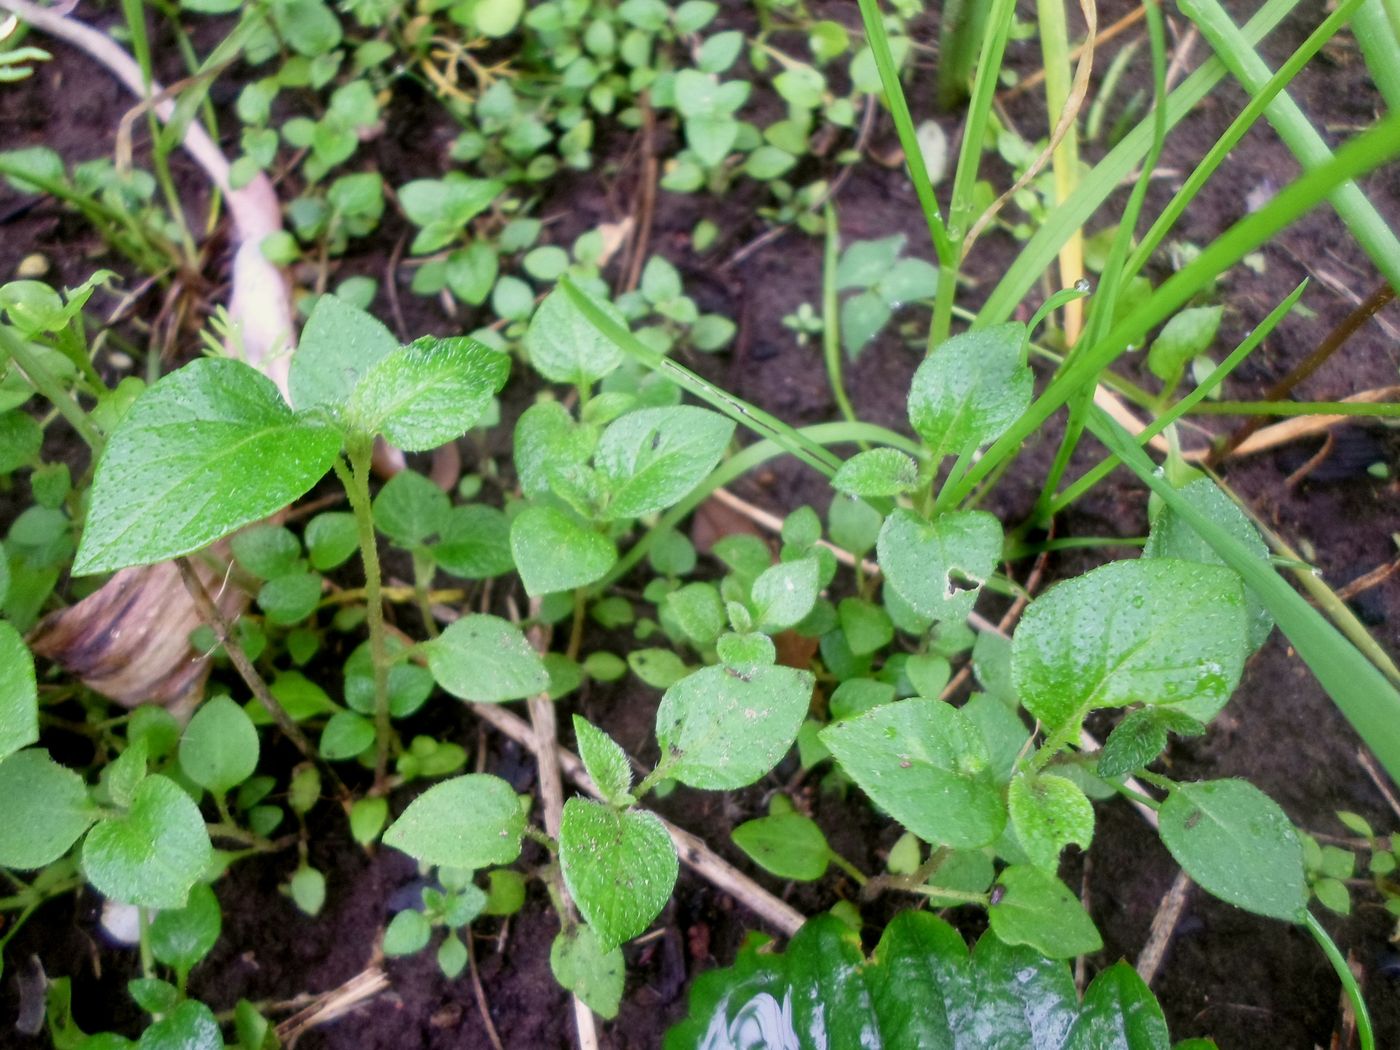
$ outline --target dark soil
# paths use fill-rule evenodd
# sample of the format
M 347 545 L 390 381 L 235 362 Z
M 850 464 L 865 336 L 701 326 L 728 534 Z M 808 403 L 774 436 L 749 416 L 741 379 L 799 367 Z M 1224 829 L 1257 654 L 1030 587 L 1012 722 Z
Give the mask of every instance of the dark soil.
M 269 1003 L 336 988 L 369 964 L 393 894 L 416 878 L 412 863 L 392 850 L 367 855 L 351 843 L 342 818 L 327 804 L 314 819 L 311 862 L 330 878 L 326 908 L 317 920 L 304 918 L 278 889 L 296 863 L 291 854 L 239 862 L 219 884 L 225 937 L 192 978 L 191 991 L 221 1010 L 243 997 Z M 733 268 L 722 261 L 763 229 L 753 191 L 722 200 L 660 193 L 651 245 L 673 259 L 704 309 L 724 312 L 742 325 L 730 356 L 691 362 L 739 394 L 797 424 L 828 420 L 837 414 L 817 349 L 798 347 L 780 318 L 820 295 L 821 246 L 793 231 Z M 1338 984 L 1320 953 L 1298 929 L 1245 914 L 1194 890 L 1155 984 L 1176 1038 L 1210 1034 L 1225 1048 L 1328 1046 L 1340 1024 Z M 1384 831 L 1400 822 L 1356 760 L 1359 741 L 1278 632 L 1250 664 L 1238 694 L 1206 737 L 1173 745 L 1170 772 L 1180 778 L 1246 776 L 1274 797 L 1303 828 L 1340 835 L 1335 810 L 1354 809 Z M 1321 447 L 1318 438 L 1227 465 L 1228 480 L 1291 544 L 1302 546 L 1335 588 L 1396 558 L 1397 484 L 1366 473 L 1373 462 L 1400 466 L 1397 431 L 1359 424 L 1339 430 L 1332 453 L 1294 485 L 1285 481 Z M 1331 213 L 1320 209 L 1265 249 L 1262 273 L 1237 266 L 1222 290 L 1227 309 L 1221 343 L 1232 344 L 1307 275 L 1317 277 L 1304 300 L 1314 315 L 1291 317 L 1228 383 L 1227 397 L 1256 397 L 1310 351 L 1380 279 Z M 601 1026 L 605 1047 L 654 1048 L 683 1009 L 693 975 L 731 961 L 746 932 L 763 923 L 684 870 L 655 938 L 627 948 L 628 988 L 619 1019 Z M 79 1024 L 130 1031 L 140 1020 L 123 987 L 138 967 L 133 952 L 111 949 L 96 932 L 93 897 L 50 903 L 10 946 L 0 1000 L 0 1044 L 22 1049 L 47 1043 L 13 1034 L 21 975 L 36 956 L 49 976 L 72 976 Z M 1064 874 L 1071 885 L 1083 884 L 1107 947 L 1088 960 L 1090 974 L 1119 958 L 1135 959 L 1176 868 L 1151 829 L 1125 804 L 1100 804 L 1090 860 L 1071 859 Z M 300 1045 L 348 1050 L 489 1047 L 470 980 L 445 981 L 430 954 L 388 963 L 390 990 L 346 1018 L 306 1034 Z M 568 1002 L 549 974 L 548 953 L 557 924 L 537 887 L 522 913 L 507 922 L 479 923 L 474 946 L 484 995 L 506 1048 L 572 1047 Z M 47 144 L 72 161 L 111 154 L 113 133 L 129 102 L 87 59 L 55 45 L 55 61 L 26 83 L 5 88 L 0 137 L 6 147 Z M 8 279 L 23 256 L 39 251 L 53 263 L 47 280 L 73 286 L 100 265 L 123 269 L 84 222 L 50 201 L 0 194 L 0 274 Z M 1360 970 L 1382 1046 L 1400 1046 L 1400 958 L 1389 939 L 1396 924 L 1363 888 L 1353 917 L 1324 920 Z M 1286 183 L 1297 167 L 1271 131 L 1256 128 L 1185 218 L 1177 237 L 1201 245 L 1242 215 L 1251 189 Z M 542 208 L 556 244 L 627 213 L 636 191 L 638 164 L 631 138 L 615 134 L 596 173 L 566 179 Z M 397 95 L 383 133 L 356 162 L 378 167 L 392 183 L 444 171 L 451 127 L 410 85 Z M 1335 141 L 1373 119 L 1379 106 L 1351 38 L 1343 37 L 1296 83 L 1295 97 Z M 915 251 L 926 242 L 914 195 L 903 173 L 866 162 L 845 185 L 838 201 L 844 240 L 906 232 Z M 791 759 L 760 785 L 729 795 L 679 790 L 658 807 L 745 870 L 753 870 L 728 837 L 796 773 Z M 1366 325 L 1298 394 L 1327 400 L 1396 382 L 1398 309 Z M 888 332 L 848 368 L 846 383 L 862 418 L 902 427 L 903 393 L 922 350 Z M 878 869 L 897 832 L 860 800 L 820 793 L 812 783 L 798 790 L 839 851 L 865 870 Z M 633 682 L 585 688 L 560 706 L 583 713 L 643 759 L 653 756 L 655 693 Z M 1059 535 L 1134 536 L 1145 532 L 1146 494 L 1122 471 L 1103 483 L 1058 523 Z M 464 710 L 433 714 L 432 731 L 466 745 L 477 762 L 528 790 L 534 768 L 517 746 L 484 734 Z M 1187 172 L 1242 104 L 1242 92 L 1224 84 L 1170 138 L 1162 167 Z M 755 473 L 740 493 L 780 513 L 807 502 L 823 510 L 830 492 L 819 478 L 788 463 Z M 1032 439 L 991 507 L 1010 522 L 1027 513 L 1060 436 L 1051 425 Z M 1388 652 L 1400 651 L 1400 577 L 1393 577 L 1355 598 L 1353 608 Z M 391 213 L 376 236 L 353 245 L 339 272 L 381 276 L 404 224 Z M 403 271 L 397 280 L 406 336 L 475 324 L 411 295 Z M 854 893 L 839 874 L 815 885 L 779 884 L 759 873 L 760 880 L 810 914 Z M 1017 246 L 996 232 L 973 253 L 971 302 L 996 280 Z M 1276 65 L 1320 18 L 1322 3 L 1309 1 L 1265 44 L 1264 55 Z M 1392 224 L 1400 225 L 1400 168 L 1367 179 L 1368 193 Z M 689 231 L 705 215 L 724 231 L 721 244 L 703 259 L 689 249 Z M 1049 580 L 1082 572 L 1103 555 L 1070 551 L 1050 559 Z M 176 171 L 192 202 L 202 194 L 200 177 L 179 157 Z M 1023 102 L 1011 114 L 1024 130 L 1043 128 L 1045 116 Z M 1180 184 L 1170 176 L 1153 184 L 1149 213 Z M 854 5 L 832 3 L 822 13 L 854 23 Z M 1031 47 L 1017 44 L 1013 61 L 1025 70 L 1036 65 Z M 895 141 L 886 121 L 872 144 L 882 153 Z M 14 517 L 16 500 L 0 492 L 0 522 Z M 1104 3 L 1102 25 L 1127 8 Z M 671 132 L 662 126 L 657 146 L 664 156 Z M 214 99 L 226 107 L 233 89 L 219 88 Z M 137 316 L 151 318 L 158 295 Z M 1075 472 L 1095 456 L 1085 448 Z M 1218 430 L 1238 421 L 1209 419 Z

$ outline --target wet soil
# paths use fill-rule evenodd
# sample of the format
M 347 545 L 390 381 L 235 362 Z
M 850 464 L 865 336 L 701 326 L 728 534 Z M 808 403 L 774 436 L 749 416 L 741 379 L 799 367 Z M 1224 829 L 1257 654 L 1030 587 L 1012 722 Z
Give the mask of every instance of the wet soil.
M 367 854 L 352 844 L 340 814 L 323 805 L 313 821 L 311 862 L 329 876 L 326 910 L 309 920 L 278 889 L 296 864 L 290 854 L 240 862 L 216 886 L 224 911 L 224 937 L 192 977 L 191 992 L 224 1010 L 241 997 L 274 1004 L 337 988 L 369 965 L 393 896 L 417 877 L 410 861 L 390 849 Z M 766 227 L 755 214 L 760 192 L 747 189 L 722 200 L 659 193 L 651 246 L 674 261 L 703 308 L 736 318 L 741 330 L 730 354 L 687 363 L 794 424 L 829 420 L 837 414 L 817 348 L 798 346 L 780 318 L 820 296 L 821 246 L 792 231 L 732 267 L 725 261 Z M 1341 1022 L 1337 981 L 1310 941 L 1295 928 L 1247 915 L 1193 890 L 1155 985 L 1176 1038 L 1211 1035 L 1225 1048 L 1330 1046 Z M 1179 778 L 1247 777 L 1277 799 L 1301 827 L 1341 835 L 1336 809 L 1358 811 L 1379 829 L 1398 829 L 1400 820 L 1357 761 L 1358 739 L 1278 632 L 1252 660 L 1237 695 L 1206 737 L 1172 745 L 1169 771 Z M 1396 558 L 1398 432 L 1364 424 L 1341 428 L 1330 452 L 1289 483 L 1323 445 L 1316 437 L 1226 465 L 1227 480 L 1289 542 L 1304 549 L 1335 588 Z M 1256 268 L 1236 267 L 1224 281 L 1221 345 L 1232 345 L 1304 277 L 1313 278 L 1304 305 L 1227 383 L 1227 398 L 1256 397 L 1310 351 L 1380 280 L 1333 215 L 1323 208 L 1275 239 Z M 685 871 L 652 939 L 627 947 L 628 987 L 619 1018 L 600 1027 L 607 1048 L 654 1048 L 681 1013 L 693 975 L 732 960 L 747 931 L 764 926 L 741 906 Z M 73 977 L 77 1020 L 84 1028 L 132 1031 L 140 1017 L 123 990 L 138 968 L 134 953 L 110 948 L 95 931 L 96 900 L 86 894 L 48 904 L 10 946 L 0 993 L 0 1046 L 47 1046 L 13 1032 L 22 974 L 36 957 L 49 975 Z M 1149 827 L 1124 803 L 1098 805 L 1098 829 L 1089 858 L 1071 857 L 1063 873 L 1070 886 L 1083 886 L 1106 947 L 1087 961 L 1089 974 L 1120 958 L 1136 959 L 1176 867 Z M 484 999 L 507 1049 L 573 1046 L 567 999 L 549 975 L 548 951 L 557 923 L 534 883 L 524 911 L 508 921 L 478 922 L 473 945 Z M 428 954 L 387 963 L 389 990 L 343 1019 L 305 1034 L 300 1047 L 345 1050 L 489 1047 L 470 980 L 446 981 Z M 55 59 L 26 83 L 6 88 L 0 112 L 0 144 L 52 146 L 72 161 L 107 155 L 127 100 L 83 57 L 55 44 Z M 39 251 L 53 264 L 46 279 L 73 286 L 101 265 L 130 273 L 83 221 L 53 202 L 0 190 L 0 276 L 12 276 L 21 257 Z M 561 179 L 541 208 L 554 244 L 629 213 L 637 194 L 639 146 L 630 135 L 616 131 L 600 145 L 597 170 Z M 1256 128 L 1184 219 L 1177 238 L 1200 245 L 1246 213 L 1248 194 L 1286 183 L 1297 167 L 1272 131 Z M 1360 972 L 1383 1046 L 1400 1046 L 1400 965 L 1392 920 L 1362 888 L 1352 917 L 1324 919 Z M 410 84 L 396 91 L 383 134 L 356 159 L 394 184 L 444 171 L 452 127 Z M 913 251 L 929 255 L 914 193 L 901 171 L 866 162 L 846 181 L 837 200 L 844 241 L 905 232 Z M 1343 36 L 1298 80 L 1294 95 L 1335 144 L 1379 110 L 1353 41 Z M 798 781 L 791 758 L 760 785 L 728 795 L 678 790 L 657 807 L 745 870 L 753 869 L 728 839 L 732 827 L 763 812 L 770 793 Z M 1397 381 L 1400 309 L 1369 323 L 1297 393 L 1328 400 Z M 923 349 L 893 327 L 848 365 L 846 383 L 861 417 L 902 428 L 903 392 Z M 822 824 L 835 848 L 863 869 L 878 870 L 897 833 L 859 798 L 821 793 L 813 779 L 799 783 L 796 800 Z M 593 683 L 561 703 L 561 715 L 582 712 L 644 760 L 654 755 L 655 692 L 628 680 L 609 687 Z M 1171 136 L 1147 209 L 1159 207 L 1242 104 L 1243 93 L 1224 83 Z M 1145 532 L 1146 495 L 1120 470 L 1057 522 L 1057 535 L 1136 536 Z M 477 765 L 529 790 L 533 765 L 516 745 L 486 733 L 465 710 L 437 710 L 421 729 L 464 744 Z M 736 486 L 742 495 L 780 514 L 806 502 L 824 510 L 830 492 L 820 478 L 791 464 L 774 464 Z M 1011 522 L 1027 513 L 1060 436 L 1053 424 L 1034 436 L 989 506 Z M 411 335 L 460 330 L 478 322 L 408 292 L 409 270 L 397 273 L 399 316 L 382 289 L 375 307 Z M 1357 595 L 1351 606 L 1388 652 L 1400 652 L 1400 576 Z M 337 273 L 382 277 L 406 224 L 391 211 L 375 236 L 352 244 Z M 1013 239 L 990 233 L 972 256 L 964 302 L 974 306 L 1016 253 Z M 759 880 L 809 914 L 855 893 L 838 873 L 814 885 L 784 884 L 757 873 Z M 1262 48 L 1275 66 L 1320 18 L 1321 3 L 1305 2 Z M 1367 192 L 1392 224 L 1400 226 L 1400 168 L 1391 166 L 1365 180 Z M 1104 552 L 1064 551 L 1050 558 L 1046 583 L 1092 568 Z M 703 215 L 718 222 L 721 242 L 705 257 L 691 251 L 688 233 Z M 1010 106 L 1010 117 L 1033 137 L 1046 121 L 1032 102 Z M 192 204 L 203 197 L 201 176 L 177 155 L 176 176 Z M 893 131 L 882 118 L 870 143 L 877 154 L 894 146 Z M 0 523 L 9 523 L 24 493 L 0 494 Z M 1032 45 L 1013 45 L 1013 66 L 1035 68 Z M 855 23 L 854 5 L 830 3 L 820 13 Z M 161 298 L 154 291 L 134 315 L 150 322 Z M 675 142 L 664 123 L 653 146 L 663 157 Z M 227 108 L 237 87 L 219 85 L 213 100 Z M 195 352 L 187 332 L 175 343 L 177 358 Z M 872 937 L 889 902 L 867 912 Z M 1212 416 L 1205 423 L 1221 433 L 1239 421 Z M 1076 459 L 1075 472 L 1097 457 L 1090 443 Z M 1103 25 L 1127 9 L 1104 3 Z M 926 319 L 912 308 L 899 318 L 917 327 Z M 1367 472 L 1377 462 L 1393 468 L 1389 479 Z M 749 17 L 731 8 L 724 17 L 742 27 Z M 123 333 L 144 345 L 145 334 L 126 324 Z M 938 115 L 951 135 L 958 121 Z

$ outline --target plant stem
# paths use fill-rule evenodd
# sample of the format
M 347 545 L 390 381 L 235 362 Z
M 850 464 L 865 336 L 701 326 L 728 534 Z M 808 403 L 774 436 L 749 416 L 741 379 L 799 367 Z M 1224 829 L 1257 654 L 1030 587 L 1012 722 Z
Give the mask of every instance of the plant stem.
M 1335 971 L 1352 1006 L 1355 1017 L 1359 1042 L 1362 1050 L 1375 1050 L 1375 1039 L 1370 1016 L 1358 983 L 1348 964 L 1335 943 L 1316 917 L 1308 910 L 1304 918 L 1304 925 L 1322 950 Z
M 829 851 L 828 860 L 834 865 L 853 879 L 862 889 L 870 882 L 869 878 L 844 857 L 834 851 Z
M 835 210 L 829 203 L 825 209 L 826 234 L 824 251 L 822 297 L 823 309 L 823 349 L 828 378 L 834 398 L 843 416 L 853 423 L 858 420 L 845 388 L 842 373 L 839 313 L 837 299 L 837 259 L 839 247 L 839 234 Z M 862 442 L 863 449 L 870 447 Z
M 365 597 L 373 675 L 376 748 L 373 794 L 382 794 L 385 788 L 388 756 L 391 731 L 388 692 L 389 661 L 387 651 L 382 594 L 382 576 L 373 519 L 369 482 L 373 443 L 367 440 L 357 442 L 348 448 L 349 466 L 339 459 L 335 462 L 335 470 L 345 488 L 356 523 L 365 580 Z
M 27 342 L 6 326 L 0 326 L 0 348 L 14 359 L 39 394 L 48 400 L 89 447 L 95 458 L 102 450 L 104 438 L 71 393 L 51 375 Z

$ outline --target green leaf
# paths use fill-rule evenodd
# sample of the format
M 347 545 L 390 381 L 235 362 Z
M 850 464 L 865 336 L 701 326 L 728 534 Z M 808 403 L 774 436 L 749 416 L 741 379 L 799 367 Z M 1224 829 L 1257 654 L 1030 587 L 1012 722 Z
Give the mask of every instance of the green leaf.
M 216 793 L 224 793 L 245 780 L 255 771 L 259 755 L 259 741 L 253 722 L 240 706 L 227 696 L 219 696 L 203 704 L 191 719 L 182 736 L 179 746 L 180 769 L 197 784 Z
M 235 558 L 242 568 L 263 580 L 268 580 L 293 570 L 301 554 L 301 545 L 294 534 L 284 527 L 267 523 L 258 523 L 233 535 L 230 545 Z
M 374 725 L 369 719 L 353 711 L 340 710 L 334 713 L 322 729 L 318 749 L 320 755 L 329 761 L 341 761 L 351 759 L 365 752 L 374 745 L 376 736 Z
M 525 590 L 532 597 L 584 587 L 602 578 L 617 561 L 617 550 L 610 539 L 592 530 L 564 512 L 548 506 L 530 506 L 519 513 L 512 522 L 510 535 L 511 551 Z
M 542 496 L 550 491 L 550 479 L 553 473 L 586 463 L 593 454 L 598 438 L 595 427 L 578 425 L 564 406 L 553 400 L 542 400 L 532 405 L 523 412 L 514 429 L 513 459 L 523 492 L 530 497 Z
M 717 790 L 733 789 L 751 784 L 772 769 L 789 749 L 809 708 L 814 680 L 810 673 L 776 665 L 706 666 L 671 686 L 663 697 L 656 716 L 656 735 L 669 776 L 693 787 Z
M 473 614 L 454 621 L 439 637 L 421 645 L 435 680 L 447 691 L 464 700 L 491 703 L 523 698 L 544 692 L 548 685 L 548 676 L 541 658 L 517 626 L 501 618 L 486 614 Z
M 1091 983 L 1080 1007 L 1068 963 L 1043 958 L 1028 947 L 1011 947 L 989 932 L 970 954 L 956 930 L 927 911 L 905 911 L 889 922 L 872 957 L 864 958 L 858 933 L 830 914 L 809 920 L 781 953 L 753 943 L 742 949 L 735 966 L 702 974 L 692 985 L 688 1017 L 666 1035 L 664 1050 L 699 1050 L 703 1047 L 759 1046 L 789 1050 L 874 1046 L 894 1050 L 968 1050 L 976 1046 L 1010 1050 L 1062 1047 L 1068 1050 L 1168 1050 L 1161 1010 L 1142 981 L 1123 963 L 1106 970 Z
M 0 760 L 38 740 L 37 689 L 33 658 L 18 632 L 8 622 L 0 621 Z M 0 549 L 0 560 L 5 556 Z
M 82 848 L 82 868 L 95 889 L 111 900 L 152 908 L 182 908 L 187 904 L 189 893 L 208 866 L 214 855 L 202 816 L 192 799 L 172 780 L 162 775 L 151 775 L 139 783 L 127 812 L 102 820 L 89 833 Z
M 353 514 L 346 512 L 326 512 L 317 515 L 309 521 L 305 531 L 304 538 L 311 566 L 315 570 L 325 572 L 338 567 L 358 551 L 358 532 Z
M 439 541 L 430 548 L 433 558 L 444 571 L 465 579 L 486 579 L 504 574 L 514 568 L 509 539 L 510 523 L 505 513 L 497 508 L 481 504 L 471 504 L 452 508 L 450 515 L 439 534 Z
M 346 404 L 359 381 L 377 362 L 399 349 L 399 342 L 385 326 L 367 313 L 330 294 L 324 294 L 318 297 L 303 329 L 295 352 L 292 356 L 288 382 L 292 403 L 304 411 L 319 406 L 337 412 Z
M 691 492 L 719 462 L 734 432 L 735 424 L 716 412 L 689 406 L 647 408 L 628 413 L 609 425 L 599 441 L 594 462 L 609 486 L 608 519 L 640 517 L 669 507 Z
M 1025 944 L 1052 959 L 1070 958 L 1096 951 L 1102 947 L 1102 941 L 1096 928 L 1077 897 L 1060 880 L 1038 868 L 1026 865 L 1012 865 L 1003 870 L 999 879 L 1000 898 L 988 908 L 991 930 L 1007 944 Z
M 1309 901 L 1301 845 L 1290 819 L 1274 801 L 1246 781 L 1231 779 L 1176 785 L 1160 809 L 1160 835 L 1173 856 L 1192 879 L 1211 894 L 1250 912 L 1297 923 Z
M 150 948 L 156 960 L 185 974 L 207 956 L 217 942 L 222 926 L 222 913 L 216 896 L 208 885 L 196 884 L 191 891 L 185 908 L 159 911 L 150 924 Z
M 1092 805 L 1081 789 L 1069 779 L 1051 774 L 1032 775 L 1022 774 L 1011 779 L 1008 794 L 1008 812 L 1019 843 L 1032 864 L 1051 874 L 1058 870 L 1060 854 L 1066 845 L 1073 843 L 1088 850 L 1094 832 L 1094 814 Z
M 1219 306 L 1187 308 L 1174 315 L 1166 324 L 1149 349 L 1146 363 L 1152 373 L 1165 382 L 1174 384 L 1193 358 L 1209 350 L 1213 343 L 1222 318 L 1223 308 Z
M 1065 1045 L 1065 1050 L 1169 1050 L 1170 1038 L 1163 1012 L 1147 986 L 1130 965 L 1120 960 L 1097 976 L 1086 991 L 1080 1013 Z
M 599 1016 L 609 1020 L 616 1017 L 625 985 L 625 962 L 620 948 L 615 946 L 606 951 L 590 926 L 581 925 L 559 932 L 551 946 L 550 957 L 551 970 L 561 986 L 574 994 Z
M 320 603 L 324 579 L 319 574 L 296 571 L 269 580 L 258 590 L 257 603 L 265 614 L 267 623 L 278 625 L 291 625 L 299 623 L 313 615 Z
M 1001 524 L 990 514 L 979 511 L 960 511 L 941 514 L 930 523 L 910 510 L 896 509 L 885 521 L 877 542 L 878 560 L 889 584 L 913 610 L 937 622 L 966 619 L 984 582 L 993 574 L 1002 552 Z
M 855 655 L 860 656 L 872 654 L 890 644 L 894 636 L 894 626 L 888 613 L 880 605 L 857 598 L 844 598 L 838 605 L 839 622 L 847 644 Z
M 627 664 L 637 676 L 648 685 L 660 689 L 668 689 L 687 676 L 691 669 L 680 656 L 670 649 L 657 647 L 634 650 L 627 655 Z
M 831 483 L 838 491 L 855 496 L 871 498 L 895 496 L 916 489 L 918 482 L 918 465 L 912 457 L 895 449 L 880 448 L 859 453 L 847 460 L 838 470 Z
M 488 207 L 504 191 L 504 183 L 494 180 L 472 179 L 422 179 L 411 181 L 398 189 L 398 198 L 409 220 L 421 228 L 409 249 L 416 255 L 435 251 L 456 239 L 468 222 Z
M 756 627 L 766 633 L 774 633 L 794 626 L 806 617 L 814 607 L 820 588 L 819 563 L 814 556 L 773 565 L 761 573 L 751 587 L 751 599 Z
M 513 789 L 501 778 L 480 774 L 469 774 L 438 783 L 416 798 L 385 833 L 383 843 L 404 852 L 423 863 L 473 869 L 511 863 L 519 856 L 521 839 L 525 828 L 525 816 Z
M 904 234 L 894 234 L 885 238 L 858 241 L 854 242 L 843 252 L 838 264 L 836 278 L 837 291 L 862 290 L 873 287 L 895 265 L 906 242 Z
M 1167 746 L 1169 731 L 1188 736 L 1196 736 L 1204 732 L 1204 726 L 1173 708 L 1167 707 L 1147 707 L 1129 714 L 1114 728 L 1105 742 L 1097 762 L 1098 776 L 1109 778 L 1121 776 L 1142 768 L 1157 758 Z
M 17 752 L 0 762 L 0 799 L 5 799 L 6 817 L 0 824 L 0 867 L 22 870 L 40 868 L 63 856 L 100 814 L 91 802 L 81 776 L 54 762 L 43 749 L 29 749 Z
M 324 905 L 326 894 L 326 880 L 324 874 L 315 868 L 303 865 L 294 872 L 288 884 L 287 891 L 298 908 L 304 914 L 314 917 L 319 914 Z
M 634 801 L 630 793 L 632 782 L 632 769 L 626 753 L 612 738 L 575 713 L 573 723 L 580 757 L 590 778 L 606 799 L 614 805 L 627 805 Z
M 821 828 L 810 818 L 795 812 L 767 816 L 746 822 L 733 829 L 732 839 L 758 866 L 780 878 L 814 882 L 825 874 L 830 856 L 830 850 Z
M 494 395 L 503 387 L 509 374 L 509 358 L 473 339 L 424 337 L 394 351 L 371 366 L 353 389 L 345 415 L 349 425 L 365 434 L 382 434 L 388 442 L 405 451 L 426 451 L 455 439 L 480 422 L 490 409 Z
M 178 1005 L 171 1014 L 152 1023 L 142 1034 L 138 1044 L 138 1050 L 224 1050 L 225 1046 L 218 1023 L 210 1009 L 202 1003 L 195 1000 L 186 1000 Z
M 376 840 L 386 824 L 388 816 L 388 801 L 381 797 L 365 797 L 356 800 L 352 805 L 349 814 L 349 823 L 352 836 L 358 844 L 367 845 Z
M 934 456 L 960 455 L 990 443 L 1011 426 L 1031 402 L 1033 379 L 1025 358 L 1026 326 L 1012 323 L 961 333 L 941 344 L 919 366 L 912 381 L 908 401 L 910 422 Z
M 1176 490 L 1179 497 L 1222 529 L 1247 549 L 1264 568 L 1269 564 L 1270 550 L 1241 508 L 1209 478 L 1200 477 Z M 1213 565 L 1227 565 L 1205 539 L 1175 511 L 1164 506 L 1155 517 L 1143 553 L 1144 557 L 1173 558 Z M 1246 588 L 1244 593 L 1250 651 L 1257 650 L 1267 640 L 1275 621 L 1253 588 Z
M 585 799 L 573 798 L 565 802 L 559 839 L 560 866 L 570 894 L 596 935 L 601 950 L 607 951 L 645 931 L 669 899 L 680 868 L 677 853 L 664 826 L 656 815 L 640 810 L 620 811 Z
M 525 347 L 532 364 L 541 375 L 554 382 L 588 385 L 606 376 L 621 364 L 624 352 L 587 320 L 562 289 L 556 289 L 545 298 L 533 316 L 525 337 Z M 625 320 L 615 307 L 604 301 L 594 300 L 594 305 L 619 325 L 625 325 Z
M 446 528 L 450 515 L 450 501 L 445 492 L 423 475 L 411 470 L 404 470 L 394 475 L 375 496 L 373 503 L 373 515 L 376 527 L 397 545 L 406 549 L 417 547 Z
M 995 841 L 1005 827 L 1006 811 L 1000 792 L 991 775 L 986 748 L 979 730 L 958 710 L 937 699 L 913 698 L 875 708 L 859 717 L 833 724 L 821 733 L 821 738 L 847 773 L 876 804 L 923 840 L 962 849 L 982 847 Z
M 73 566 L 74 575 L 86 575 L 173 558 L 202 548 L 242 526 L 281 509 L 311 488 L 328 470 L 342 446 L 339 432 L 288 409 L 271 381 L 244 363 L 227 359 L 199 359 L 162 379 L 138 398 L 113 435 L 98 463 L 86 525 Z
M 892 315 L 892 308 L 886 300 L 873 291 L 864 291 L 842 302 L 839 317 L 839 327 L 843 346 L 850 358 L 854 360 L 867 343 L 871 341 L 888 322 Z
M 383 940 L 383 950 L 385 955 L 391 958 L 414 954 L 426 947 L 431 935 L 431 926 L 429 920 L 419 911 L 408 909 L 397 913 L 387 926 Z
M 1054 732 L 1073 733 L 1091 710 L 1139 703 L 1172 705 L 1203 724 L 1223 707 L 1240 678 L 1246 648 L 1244 603 L 1239 578 L 1230 570 L 1172 559 L 1141 559 L 1111 563 L 1053 587 L 1029 605 L 1011 645 L 1015 685 L 1026 709 Z

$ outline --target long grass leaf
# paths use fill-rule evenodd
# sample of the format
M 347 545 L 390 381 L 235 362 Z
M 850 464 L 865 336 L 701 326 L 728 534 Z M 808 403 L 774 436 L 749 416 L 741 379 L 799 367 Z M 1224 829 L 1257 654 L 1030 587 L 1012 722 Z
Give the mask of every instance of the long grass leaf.
M 1394 781 L 1400 781 L 1400 692 L 1271 566 L 1180 496 L 1128 433 L 1104 413 L 1094 409 L 1088 424 L 1097 437 L 1148 485 L 1172 511 L 1185 520 L 1242 579 L 1270 612 L 1282 632 Z

